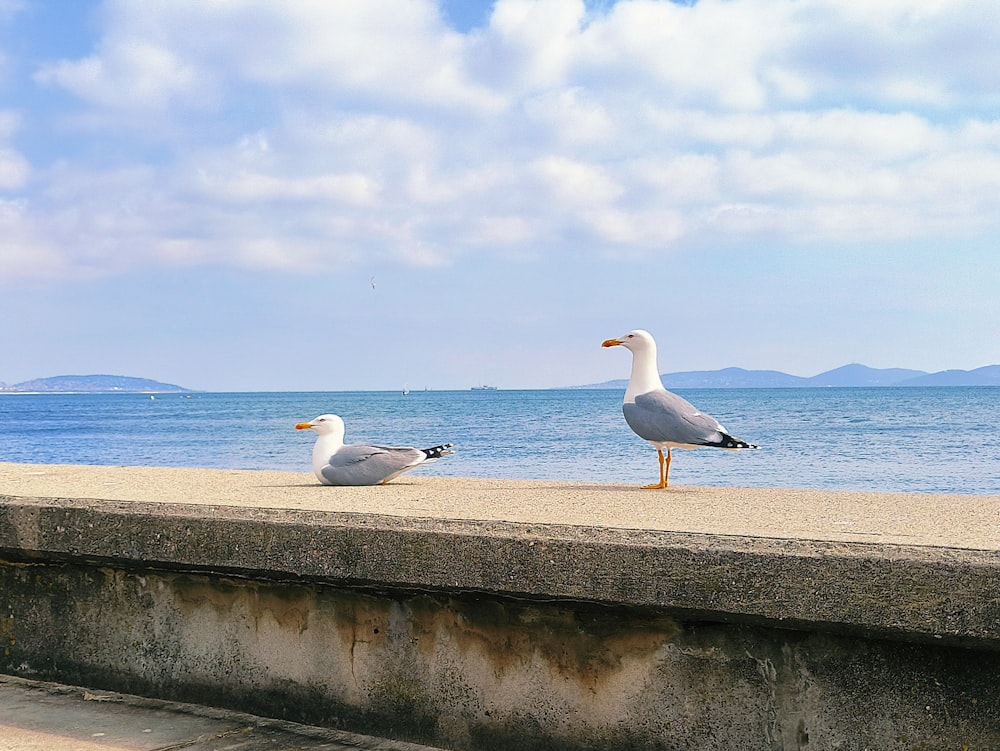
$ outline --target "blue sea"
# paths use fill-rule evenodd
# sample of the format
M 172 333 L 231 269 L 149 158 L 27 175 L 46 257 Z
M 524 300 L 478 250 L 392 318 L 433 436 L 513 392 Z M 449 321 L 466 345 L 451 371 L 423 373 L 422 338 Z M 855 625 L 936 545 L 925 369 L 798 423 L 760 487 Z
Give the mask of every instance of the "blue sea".
M 655 450 L 628 430 L 621 413 L 621 390 L 500 390 L 474 391 L 251 393 L 142 394 L 7 394 L 0 396 L 0 460 L 12 462 L 166 466 L 309 471 L 314 433 L 294 430 L 294 424 L 329 411 L 343 416 L 347 425 L 347 441 L 426 447 L 445 442 L 455 443 L 455 454 L 416 472 L 451 476 L 639 484 L 655 481 L 658 470 Z M 675 451 L 670 481 L 675 484 L 1000 495 L 1000 443 L 994 433 L 1000 421 L 1000 387 L 943 388 L 695 389 L 677 392 L 720 421 L 737 437 L 761 445 L 758 451 L 729 452 L 712 449 Z

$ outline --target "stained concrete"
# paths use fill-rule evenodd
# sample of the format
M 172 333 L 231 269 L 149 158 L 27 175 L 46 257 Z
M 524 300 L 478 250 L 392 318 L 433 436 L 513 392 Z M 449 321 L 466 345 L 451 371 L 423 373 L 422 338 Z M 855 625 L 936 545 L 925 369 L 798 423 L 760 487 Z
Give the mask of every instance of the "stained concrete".
M 187 470 L 0 465 L 0 670 L 9 673 L 208 704 L 456 749 L 843 749 L 1000 748 L 1000 548 L 997 537 L 997 498 L 691 488 L 654 492 L 619 487 L 420 478 L 379 488 L 321 488 L 299 474 Z

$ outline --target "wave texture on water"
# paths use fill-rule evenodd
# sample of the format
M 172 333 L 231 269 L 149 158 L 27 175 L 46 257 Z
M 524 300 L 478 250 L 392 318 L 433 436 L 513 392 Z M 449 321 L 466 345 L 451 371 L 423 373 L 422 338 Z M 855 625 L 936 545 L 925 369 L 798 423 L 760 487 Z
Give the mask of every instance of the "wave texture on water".
M 0 396 L 0 461 L 34 463 L 171 466 L 309 471 L 313 434 L 294 431 L 294 424 L 327 411 L 345 418 L 348 441 L 423 446 L 454 442 L 457 453 L 416 472 L 451 476 L 640 484 L 656 479 L 656 451 L 629 430 L 621 414 L 620 390 L 464 391 L 255 393 L 200 393 L 191 395 L 93 394 L 21 394 Z M 675 484 L 945 493 L 1000 494 L 1000 449 L 989 433 L 1000 420 L 1000 388 L 698 389 L 677 392 L 722 422 L 733 435 L 760 445 L 760 451 L 730 452 L 712 449 L 676 451 L 670 479 Z

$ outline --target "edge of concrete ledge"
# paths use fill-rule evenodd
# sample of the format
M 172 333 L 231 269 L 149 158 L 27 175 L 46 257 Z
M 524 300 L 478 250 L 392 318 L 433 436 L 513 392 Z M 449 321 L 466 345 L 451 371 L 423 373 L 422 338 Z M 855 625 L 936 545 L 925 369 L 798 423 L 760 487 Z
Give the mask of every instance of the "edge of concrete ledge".
M 22 563 L 86 561 L 130 570 L 159 569 L 406 591 L 427 591 L 459 596 L 481 593 L 518 598 L 574 601 L 613 606 L 659 608 L 690 619 L 756 623 L 1000 649 L 1000 551 L 874 543 L 792 539 L 498 521 L 478 521 L 291 509 L 0 496 L 0 557 Z

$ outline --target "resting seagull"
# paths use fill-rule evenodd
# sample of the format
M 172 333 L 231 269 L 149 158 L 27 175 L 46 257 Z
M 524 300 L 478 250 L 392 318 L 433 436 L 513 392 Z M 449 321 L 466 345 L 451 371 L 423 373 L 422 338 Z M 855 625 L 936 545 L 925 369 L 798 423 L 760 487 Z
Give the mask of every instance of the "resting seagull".
M 644 490 L 667 488 L 672 448 L 716 447 L 733 450 L 759 448 L 757 446 L 735 438 L 715 419 L 699 411 L 683 398 L 666 390 L 662 385 L 657 366 L 656 344 L 652 336 L 645 330 L 635 330 L 621 337 L 605 340 L 602 347 L 623 346 L 631 351 L 633 356 L 631 375 L 624 397 L 623 412 L 627 423 L 636 434 L 653 444 L 658 453 L 660 479 L 658 483 L 644 486 Z
M 296 430 L 312 430 L 319 434 L 314 446 L 312 460 L 315 475 L 323 485 L 356 486 L 385 484 L 401 474 L 423 464 L 453 453 L 450 443 L 424 449 L 357 444 L 344 445 L 345 426 L 341 417 L 331 414 L 324 414 L 310 421 L 296 424 Z

